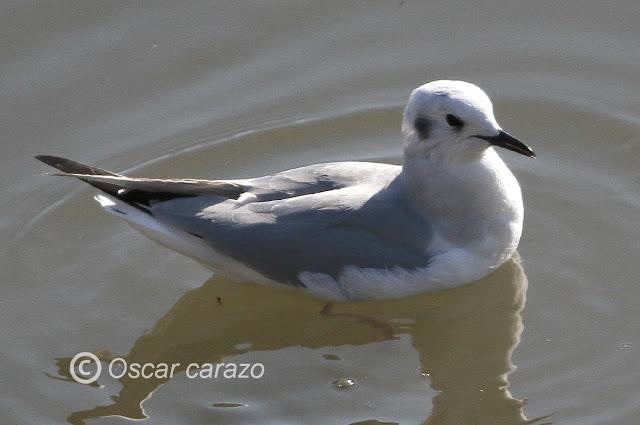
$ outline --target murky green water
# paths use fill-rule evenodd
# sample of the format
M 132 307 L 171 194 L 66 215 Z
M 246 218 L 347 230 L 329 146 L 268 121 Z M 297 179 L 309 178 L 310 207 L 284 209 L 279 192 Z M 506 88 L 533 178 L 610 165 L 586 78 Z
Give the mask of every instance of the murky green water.
M 4 3 L 0 15 L 0 125 L 3 141 L 0 229 L 5 246 L 1 261 L 0 300 L 0 423 L 60 423 L 121 424 L 147 416 L 150 424 L 386 424 L 481 425 L 538 423 L 636 425 L 640 417 L 640 307 L 638 242 L 640 238 L 640 48 L 640 3 L 628 1 L 615 4 L 534 2 L 526 5 L 494 1 L 482 8 L 469 4 L 401 2 L 331 2 L 300 4 L 268 1 L 224 4 L 214 2 L 121 4 L 100 2 Z M 399 162 L 401 150 L 399 123 L 403 103 L 412 87 L 437 78 L 463 78 L 484 87 L 495 101 L 496 114 L 503 127 L 535 148 L 539 159 L 531 161 L 503 153 L 523 185 L 526 213 L 520 256 L 483 281 L 450 291 L 393 301 L 336 305 L 332 315 L 322 315 L 323 302 L 300 293 L 225 282 L 195 263 L 152 243 L 94 205 L 91 190 L 76 182 L 39 176 L 45 168 L 30 157 L 37 153 L 57 154 L 140 175 L 213 178 L 253 176 L 316 162 L 353 159 Z M 81 351 L 95 352 L 106 363 L 120 355 L 130 362 L 181 363 L 172 379 L 115 379 L 104 376 L 91 386 L 71 382 L 68 371 L 69 358 Z M 261 379 L 189 379 L 185 366 L 192 363 L 262 363 L 266 371 Z

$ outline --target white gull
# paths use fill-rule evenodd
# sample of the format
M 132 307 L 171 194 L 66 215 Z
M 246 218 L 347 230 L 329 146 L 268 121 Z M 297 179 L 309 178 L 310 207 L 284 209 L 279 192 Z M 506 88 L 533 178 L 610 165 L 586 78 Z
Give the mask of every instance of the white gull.
M 531 157 L 536 157 L 531 149 L 501 129 L 494 117 L 492 103 L 481 89 L 469 82 L 441 80 L 421 85 L 411 93 L 403 116 L 404 160 L 402 166 L 362 162 L 339 162 L 311 165 L 263 177 L 235 180 L 157 179 L 132 178 L 59 157 L 40 155 L 38 159 L 61 170 L 57 175 L 74 176 L 100 189 L 96 199 L 108 211 L 124 219 L 151 239 L 192 258 L 233 280 L 293 286 L 329 300 L 357 300 L 394 298 L 461 285 L 484 277 L 510 258 L 517 248 L 522 231 L 523 207 L 519 183 L 492 147 L 497 146 Z

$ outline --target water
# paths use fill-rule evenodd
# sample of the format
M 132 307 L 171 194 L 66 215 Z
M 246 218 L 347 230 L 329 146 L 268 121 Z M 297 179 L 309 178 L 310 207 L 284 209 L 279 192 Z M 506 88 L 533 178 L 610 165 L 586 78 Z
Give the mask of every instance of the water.
M 224 4 L 211 3 L 123 5 L 98 2 L 4 3 L 1 21 L 0 123 L 3 135 L 0 229 L 6 247 L 2 256 L 0 422 L 120 424 L 148 416 L 148 423 L 285 424 L 376 423 L 473 425 L 539 423 L 637 425 L 640 393 L 638 280 L 640 119 L 639 2 L 558 4 L 552 2 L 518 3 L 493 1 L 484 8 L 447 2 L 344 2 L 291 5 L 273 1 Z M 252 176 L 316 162 L 353 159 L 399 162 L 399 118 L 409 90 L 436 78 L 458 78 L 476 82 L 492 95 L 501 125 L 537 150 L 535 162 L 502 152 L 523 185 L 526 213 L 520 256 L 484 281 L 451 291 L 386 302 L 336 305 L 333 315 L 320 315 L 324 302 L 299 293 L 224 282 L 190 260 L 157 246 L 102 211 L 91 200 L 93 191 L 76 182 L 39 176 L 46 169 L 30 157 L 38 153 L 58 154 L 138 175 L 215 178 Z M 68 359 L 80 351 L 96 352 L 106 362 L 117 355 L 136 362 L 261 362 L 266 374 L 258 380 L 188 379 L 183 366 L 172 379 L 101 379 L 89 386 L 69 382 Z M 339 390 L 333 382 L 352 380 L 353 386 Z

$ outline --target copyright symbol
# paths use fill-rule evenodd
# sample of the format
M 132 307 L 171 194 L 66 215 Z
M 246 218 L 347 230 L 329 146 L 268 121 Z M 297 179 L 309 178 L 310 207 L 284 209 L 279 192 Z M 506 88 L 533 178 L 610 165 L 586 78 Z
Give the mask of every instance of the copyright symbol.
M 82 352 L 75 355 L 71 360 L 69 367 L 69 371 L 73 379 L 80 384 L 90 384 L 96 381 L 100 376 L 102 369 L 102 365 L 98 357 L 92 353 L 88 352 Z M 94 363 L 95 369 L 93 370 L 87 368 Z

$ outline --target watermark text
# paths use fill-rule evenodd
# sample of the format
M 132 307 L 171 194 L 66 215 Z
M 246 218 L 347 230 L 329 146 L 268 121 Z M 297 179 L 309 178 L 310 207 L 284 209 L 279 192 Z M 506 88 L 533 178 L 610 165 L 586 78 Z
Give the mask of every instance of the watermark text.
M 94 354 L 89 352 L 80 352 L 72 358 L 69 367 L 69 373 L 76 382 L 83 384 L 90 384 L 96 381 L 105 371 L 112 379 L 171 379 L 176 374 L 183 372 L 188 379 L 259 379 L 264 376 L 265 368 L 262 363 L 235 363 L 231 362 L 209 363 L 196 363 L 182 364 L 178 362 L 167 363 L 163 362 L 147 362 L 143 363 L 130 361 L 121 357 L 116 357 L 107 362 L 103 368 L 103 362 Z

